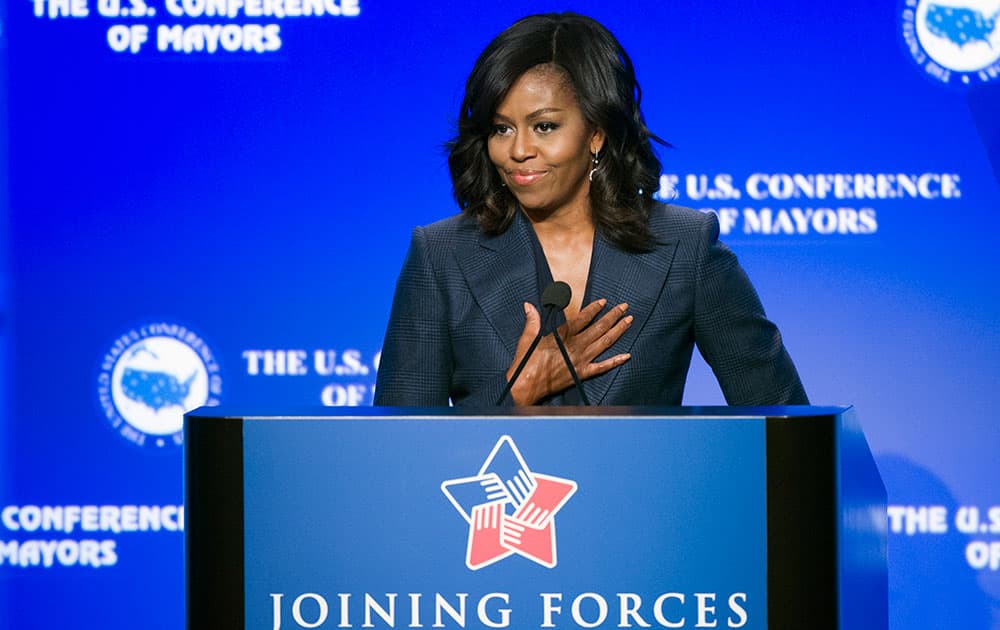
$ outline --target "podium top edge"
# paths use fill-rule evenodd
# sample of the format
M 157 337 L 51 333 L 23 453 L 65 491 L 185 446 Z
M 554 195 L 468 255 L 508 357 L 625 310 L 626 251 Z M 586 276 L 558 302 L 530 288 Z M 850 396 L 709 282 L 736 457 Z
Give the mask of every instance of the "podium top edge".
M 570 418 L 634 417 L 715 418 L 798 418 L 838 416 L 848 411 L 852 406 L 773 406 L 751 407 L 708 406 L 659 407 L 637 406 L 542 406 L 518 407 L 307 407 L 246 407 L 204 406 L 185 413 L 185 418 L 210 419 L 265 419 L 272 418 L 295 419 L 411 419 L 458 419 L 462 418 L 487 419 L 515 419 L 527 417 Z

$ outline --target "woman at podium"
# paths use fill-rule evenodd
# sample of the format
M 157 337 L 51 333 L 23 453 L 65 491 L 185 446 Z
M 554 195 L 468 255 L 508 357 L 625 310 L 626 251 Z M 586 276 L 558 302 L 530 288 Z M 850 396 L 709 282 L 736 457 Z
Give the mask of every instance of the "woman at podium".
M 661 167 L 650 143 L 661 142 L 646 126 L 640 108 L 641 92 L 629 57 L 611 32 L 591 18 L 565 12 L 524 17 L 497 36 L 481 53 L 467 81 L 455 138 L 449 142 L 449 167 L 460 214 L 416 229 L 398 281 L 377 378 L 375 404 L 399 406 L 579 404 L 630 405 L 680 405 L 694 344 L 714 371 L 729 405 L 808 404 L 807 396 L 775 325 L 767 319 L 757 294 L 733 253 L 720 242 L 716 216 L 655 201 Z

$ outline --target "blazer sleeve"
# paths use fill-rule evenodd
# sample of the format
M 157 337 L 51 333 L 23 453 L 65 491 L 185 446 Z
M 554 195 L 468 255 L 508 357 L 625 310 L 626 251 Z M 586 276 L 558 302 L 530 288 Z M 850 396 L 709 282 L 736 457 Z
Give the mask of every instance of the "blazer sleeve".
M 453 365 L 449 334 L 446 297 L 432 263 L 424 228 L 418 227 L 413 230 L 411 242 L 397 284 L 377 375 L 374 404 L 380 406 L 447 406 Z
M 699 256 L 696 267 L 695 323 L 694 328 L 695 340 L 700 352 L 715 374 L 728 404 L 744 406 L 810 404 L 794 365 L 784 346 L 778 328 L 767 319 L 757 293 L 732 251 L 718 241 L 719 231 L 718 221 L 714 214 L 708 213 L 700 237 Z

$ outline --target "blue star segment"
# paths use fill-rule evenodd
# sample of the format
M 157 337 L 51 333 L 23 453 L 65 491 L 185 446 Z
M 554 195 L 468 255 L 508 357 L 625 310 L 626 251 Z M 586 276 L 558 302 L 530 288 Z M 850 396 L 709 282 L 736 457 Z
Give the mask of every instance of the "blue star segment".
M 173 406 L 184 407 L 184 401 L 187 397 L 197 373 L 195 372 L 182 382 L 178 381 L 175 376 L 162 372 L 139 370 L 131 368 L 125 368 L 121 383 L 122 391 L 130 399 L 150 407 L 154 411 L 158 411 L 163 408 Z
M 480 470 L 479 475 L 494 475 L 499 479 L 506 491 L 510 493 L 514 505 L 520 507 L 535 488 L 536 482 L 531 472 L 520 453 L 509 436 L 503 436 L 497 443 Z
M 933 35 L 946 39 L 960 47 L 980 41 L 987 43 L 992 48 L 989 38 L 996 29 L 997 21 L 1000 16 L 1000 11 L 988 17 L 980 11 L 968 8 L 945 6 L 930 4 L 925 19 L 925 23 L 928 29 Z
M 445 494 L 467 521 L 472 522 L 474 508 L 480 505 L 497 502 L 507 505 L 513 501 L 500 480 L 494 473 L 481 476 L 457 479 L 444 482 L 441 487 Z

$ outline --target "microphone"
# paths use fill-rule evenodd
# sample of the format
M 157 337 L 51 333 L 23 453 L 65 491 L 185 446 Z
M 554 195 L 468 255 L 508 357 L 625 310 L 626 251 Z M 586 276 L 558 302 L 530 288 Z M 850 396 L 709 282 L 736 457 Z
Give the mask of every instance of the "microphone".
M 554 311 L 563 309 L 569 304 L 571 297 L 571 289 L 567 283 L 560 281 L 556 281 L 547 286 L 542 293 L 541 299 L 543 310 L 541 323 L 539 330 L 521 361 L 518 365 L 496 403 L 497 406 L 501 405 L 504 399 L 510 391 L 542 338 L 549 318 Z M 571 366 L 571 374 L 576 375 Z M 563 351 L 565 357 L 565 350 Z
M 543 307 L 554 307 L 560 310 L 564 309 L 569 304 L 571 297 L 571 289 L 569 285 L 562 281 L 555 281 L 546 287 L 541 296 Z

